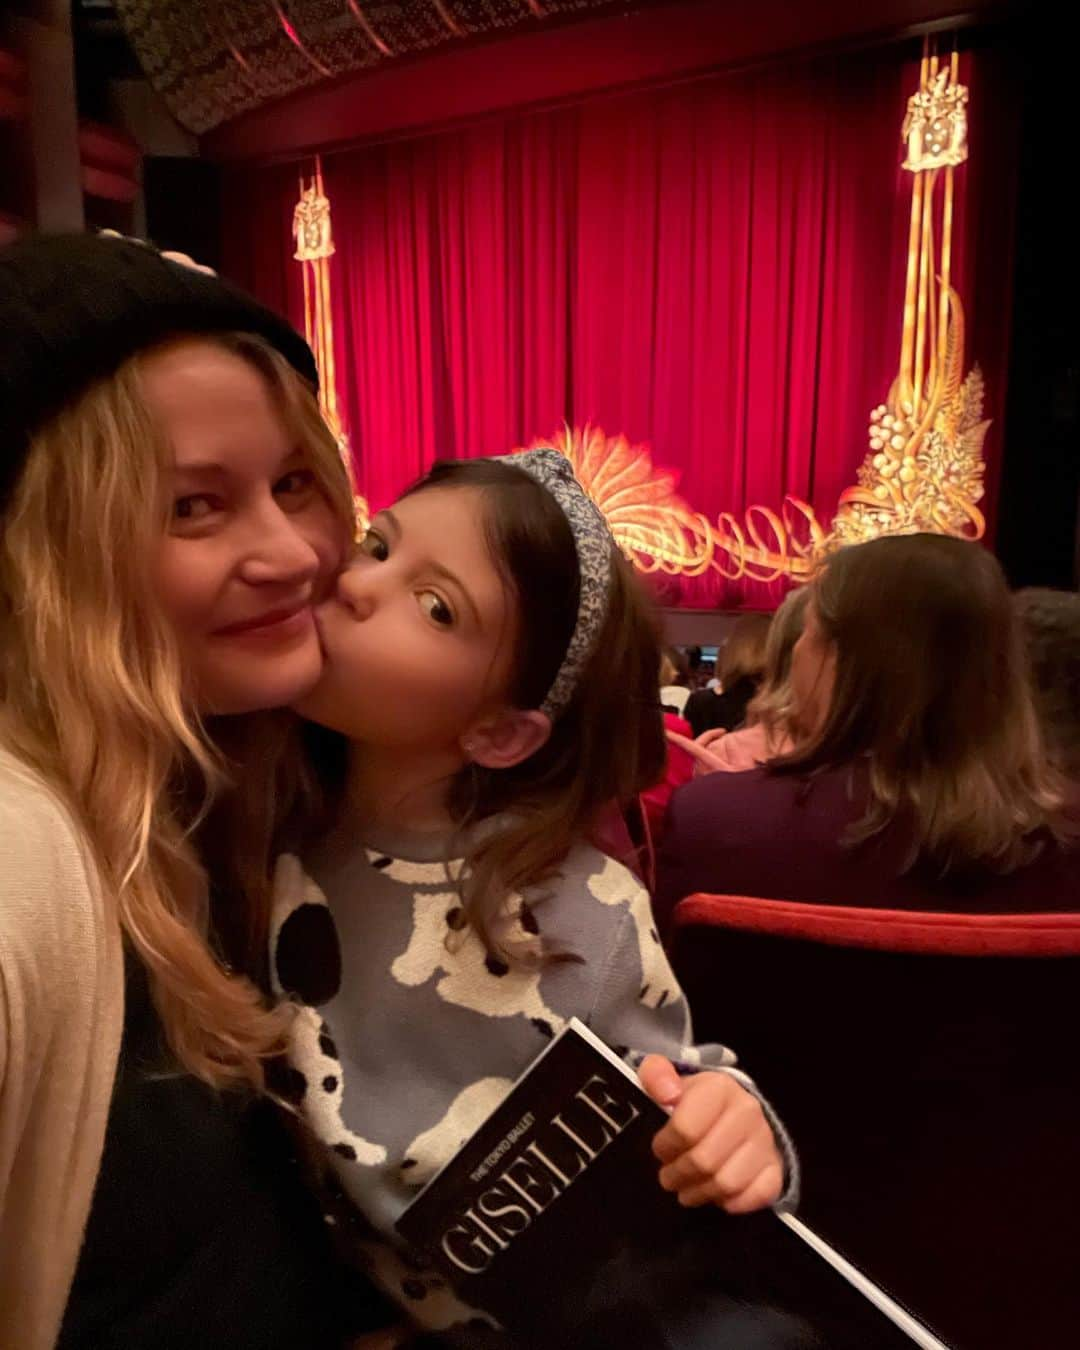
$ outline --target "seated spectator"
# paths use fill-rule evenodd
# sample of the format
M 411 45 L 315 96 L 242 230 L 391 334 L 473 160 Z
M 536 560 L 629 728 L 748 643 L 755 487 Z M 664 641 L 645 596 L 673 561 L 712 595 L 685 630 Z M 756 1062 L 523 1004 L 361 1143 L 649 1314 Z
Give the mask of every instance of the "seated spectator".
M 738 619 L 718 657 L 715 669 L 720 688 L 700 690 L 691 695 L 686 704 L 683 715 L 690 724 L 695 738 L 708 730 L 719 728 L 729 731 L 737 730 L 745 720 L 748 705 L 757 692 L 765 668 L 765 652 L 771 617 L 765 614 L 746 614 Z
M 746 726 L 736 732 L 726 732 L 721 729 L 705 732 L 698 741 L 690 741 L 668 729 L 668 740 L 695 758 L 697 774 L 713 772 L 740 772 L 755 768 L 771 758 L 792 752 L 796 731 L 793 720 L 790 675 L 792 652 L 802 631 L 809 590 L 804 587 L 788 594 L 773 616 L 766 647 L 765 674 L 758 692 L 747 708 Z
M 1014 598 L 1026 639 L 1036 707 L 1050 760 L 1073 782 L 1080 782 L 1080 593 L 1032 588 L 1018 592 Z
M 795 647 L 791 674 L 793 713 L 805 735 L 793 752 L 745 774 L 700 777 L 675 793 L 658 861 L 657 908 L 661 924 L 681 897 L 708 892 L 852 905 L 1013 912 L 1075 908 L 1080 890 L 1080 852 L 1074 846 L 1078 824 L 1062 778 L 1046 760 L 1029 686 L 1019 624 L 998 563 L 976 544 L 938 535 L 881 538 L 832 555 L 812 587 L 802 635 Z
M 665 712 L 673 712 L 679 719 L 683 716 L 685 705 L 690 696 L 689 679 L 689 662 L 685 654 L 677 648 L 667 648 L 661 657 L 660 678 L 660 701 Z

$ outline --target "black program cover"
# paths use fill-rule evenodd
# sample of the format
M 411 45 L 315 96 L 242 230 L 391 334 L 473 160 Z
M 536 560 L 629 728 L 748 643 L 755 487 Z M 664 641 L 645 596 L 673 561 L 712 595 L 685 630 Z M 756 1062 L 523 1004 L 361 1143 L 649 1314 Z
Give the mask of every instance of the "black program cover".
M 885 1296 L 870 1286 L 861 1293 L 800 1235 L 770 1211 L 735 1219 L 712 1207 L 687 1211 L 659 1186 L 651 1142 L 667 1117 L 642 1091 L 632 1070 L 576 1019 L 540 1055 L 496 1111 L 422 1191 L 396 1224 L 400 1235 L 453 1283 L 465 1301 L 492 1314 L 522 1341 L 551 1346 L 634 1346 L 636 1350 L 705 1350 L 759 1350 L 909 1350 L 913 1343 L 935 1350 L 942 1344 L 914 1322 L 902 1330 L 903 1309 L 883 1313 L 868 1299 Z

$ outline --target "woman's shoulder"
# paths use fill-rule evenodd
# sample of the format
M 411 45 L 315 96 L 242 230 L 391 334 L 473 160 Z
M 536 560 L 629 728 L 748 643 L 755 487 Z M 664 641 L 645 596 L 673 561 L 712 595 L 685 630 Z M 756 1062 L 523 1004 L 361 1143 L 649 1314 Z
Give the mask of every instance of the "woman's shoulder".
M 33 948 L 50 961 L 75 960 L 80 947 L 90 940 L 93 924 L 103 920 L 100 896 L 84 839 L 63 802 L 32 768 L 0 746 L 0 947 L 8 953 L 21 946 L 20 932 L 33 937 Z
M 744 815 L 752 819 L 759 819 L 758 804 L 765 799 L 781 802 L 796 795 L 796 780 L 791 777 L 772 774 L 763 767 L 754 767 L 739 773 L 716 772 L 697 777 L 677 790 L 672 799 L 669 829 L 676 819 L 685 824 L 703 821 L 711 829 L 726 828 Z M 718 819 L 715 813 L 722 803 L 724 810 L 723 819 Z
M 0 854 L 0 867 L 16 860 L 23 865 L 40 857 L 53 864 L 58 857 L 85 871 L 85 850 L 83 837 L 68 809 L 59 796 L 34 769 L 0 745 L 0 830 L 4 838 L 4 847 Z

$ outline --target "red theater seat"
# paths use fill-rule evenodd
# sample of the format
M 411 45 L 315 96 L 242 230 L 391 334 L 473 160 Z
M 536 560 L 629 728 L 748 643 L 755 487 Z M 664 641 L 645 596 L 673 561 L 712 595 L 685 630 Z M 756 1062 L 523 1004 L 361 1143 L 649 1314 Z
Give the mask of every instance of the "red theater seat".
M 1080 993 L 1080 913 L 952 914 L 841 907 L 740 897 L 696 895 L 676 907 L 673 958 L 694 1015 L 696 1039 L 730 1043 L 779 1110 L 795 1138 L 804 1167 L 802 1215 L 960 1350 L 1000 1350 L 1072 1344 L 1080 1321 L 1080 1284 L 1075 1271 L 1080 1245 L 1080 1065 L 1076 1047 Z

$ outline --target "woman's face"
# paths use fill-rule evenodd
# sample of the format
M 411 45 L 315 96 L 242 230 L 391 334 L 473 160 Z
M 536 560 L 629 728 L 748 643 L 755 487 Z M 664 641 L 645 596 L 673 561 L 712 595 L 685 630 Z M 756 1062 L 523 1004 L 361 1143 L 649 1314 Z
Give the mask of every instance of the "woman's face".
M 405 749 L 452 750 L 478 715 L 502 702 L 510 668 L 514 619 L 505 584 L 490 557 L 485 536 L 483 494 L 475 488 L 431 488 L 404 498 L 375 517 L 351 564 L 342 572 L 333 595 L 317 611 L 326 659 L 323 675 L 314 690 L 296 705 L 303 716 L 366 744 Z
M 823 725 L 830 706 L 835 682 L 836 652 L 835 646 L 826 636 L 820 624 L 815 600 L 812 596 L 807 606 L 803 631 L 793 649 L 790 678 L 794 705 L 794 718 L 803 736 L 813 736 Z
M 156 558 L 155 579 L 159 599 L 178 635 L 197 706 L 203 713 L 241 713 L 288 704 L 312 687 L 321 673 L 322 658 L 311 607 L 325 595 L 345 554 L 344 529 L 320 489 L 303 448 L 295 444 L 265 378 L 246 360 L 209 341 L 189 340 L 148 356 L 142 375 L 145 399 L 173 445 L 174 460 L 169 487 L 172 512 Z

